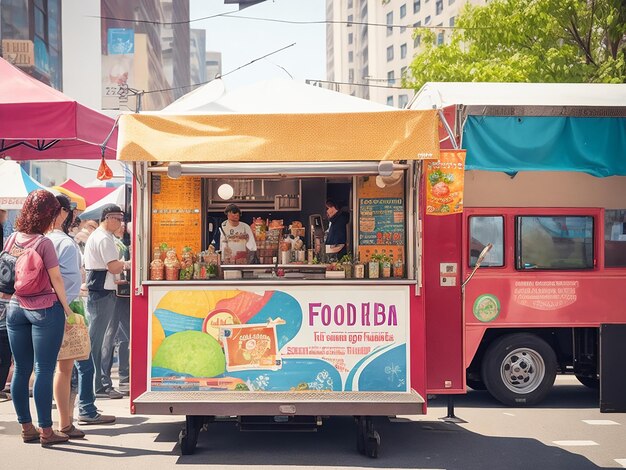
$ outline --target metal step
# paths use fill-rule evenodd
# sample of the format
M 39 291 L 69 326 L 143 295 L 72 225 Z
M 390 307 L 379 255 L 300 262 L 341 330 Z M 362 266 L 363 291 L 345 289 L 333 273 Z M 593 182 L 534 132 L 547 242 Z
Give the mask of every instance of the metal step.
M 316 432 L 319 425 L 321 425 L 321 420 L 313 416 L 240 416 L 238 424 L 240 431 L 269 432 Z
M 253 415 L 276 416 L 284 415 L 291 416 L 350 416 L 354 415 L 385 416 L 404 414 L 423 414 L 424 399 L 415 391 L 406 392 L 235 392 L 189 391 L 172 391 L 146 392 L 133 401 L 132 406 L 133 412 L 139 414 L 189 415 L 212 416 L 232 416 Z

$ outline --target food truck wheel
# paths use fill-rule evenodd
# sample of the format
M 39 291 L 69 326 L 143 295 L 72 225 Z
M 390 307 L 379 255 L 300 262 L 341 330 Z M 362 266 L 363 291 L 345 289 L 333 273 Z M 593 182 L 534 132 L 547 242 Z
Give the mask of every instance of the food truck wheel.
M 369 434 L 366 441 L 366 455 L 371 458 L 377 458 L 380 445 L 380 436 L 377 431 L 373 431 L 373 433 Z
M 599 378 L 597 377 L 592 377 L 580 375 L 577 374 L 576 377 L 581 384 L 591 389 L 595 390 L 599 389 Z
M 359 453 L 366 455 L 372 458 L 377 458 L 380 445 L 380 435 L 374 428 L 372 417 L 362 416 L 356 417 L 357 425 L 357 449 Z
M 184 429 L 179 432 L 179 443 L 182 455 L 189 455 L 193 454 L 197 445 L 198 435 L 204 424 L 202 417 L 196 416 L 186 416 L 186 424 Z
M 367 421 L 366 418 L 362 416 L 356 417 L 357 427 L 357 451 L 361 454 L 365 455 L 366 453 L 367 425 Z
M 197 443 L 197 436 L 193 436 L 188 435 L 186 430 L 180 430 L 178 442 L 180 446 L 181 455 L 191 455 L 194 453 Z
M 490 394 L 505 405 L 514 406 L 528 406 L 537 404 L 547 395 L 555 381 L 557 365 L 556 355 L 548 343 L 536 335 L 525 333 L 517 333 L 500 337 L 491 344 L 486 352 L 482 365 L 482 377 Z

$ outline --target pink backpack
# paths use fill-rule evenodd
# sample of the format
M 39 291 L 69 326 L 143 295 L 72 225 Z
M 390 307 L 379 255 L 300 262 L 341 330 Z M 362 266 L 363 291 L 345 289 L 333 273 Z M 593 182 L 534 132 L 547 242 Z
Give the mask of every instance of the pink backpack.
M 14 244 L 11 250 L 11 254 L 16 257 L 15 266 L 15 278 L 14 287 L 16 295 L 26 297 L 53 291 L 50 282 L 50 278 L 41 256 L 36 250 L 45 237 L 42 235 L 30 246 L 23 248 L 14 240 Z

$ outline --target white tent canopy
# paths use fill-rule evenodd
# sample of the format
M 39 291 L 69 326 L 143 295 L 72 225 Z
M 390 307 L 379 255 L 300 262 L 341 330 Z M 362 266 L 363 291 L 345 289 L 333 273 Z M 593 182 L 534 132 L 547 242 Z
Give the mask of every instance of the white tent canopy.
M 29 176 L 17 162 L 8 160 L 0 160 L 0 208 L 5 210 L 14 209 L 20 210 L 28 194 L 32 191 L 39 189 L 50 189 L 43 186 Z
M 224 113 L 269 114 L 326 113 L 368 112 L 385 111 L 398 111 L 394 108 L 294 80 L 280 79 L 262 81 L 226 92 L 222 80 L 217 79 L 185 95 L 158 113 L 161 114 L 180 114 L 187 113 L 220 114 Z

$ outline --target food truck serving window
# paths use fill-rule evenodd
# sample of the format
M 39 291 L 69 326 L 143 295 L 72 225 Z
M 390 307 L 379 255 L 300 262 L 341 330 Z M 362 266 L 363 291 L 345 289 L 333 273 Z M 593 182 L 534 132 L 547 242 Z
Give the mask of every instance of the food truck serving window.
M 517 261 L 516 268 L 521 270 L 530 269 L 549 269 L 556 270 L 579 269 L 593 269 L 594 249 L 594 222 L 592 216 L 518 216 L 516 220 L 516 247 Z
M 385 175 L 313 174 L 294 173 L 267 175 L 235 173 L 231 174 L 183 174 L 173 179 L 157 169 L 151 170 L 150 227 L 150 259 L 149 280 L 245 280 L 282 278 L 289 279 L 413 279 L 409 238 L 412 234 L 412 225 L 406 222 L 413 203 L 409 198 L 414 192 L 406 190 L 407 181 L 404 168 Z

